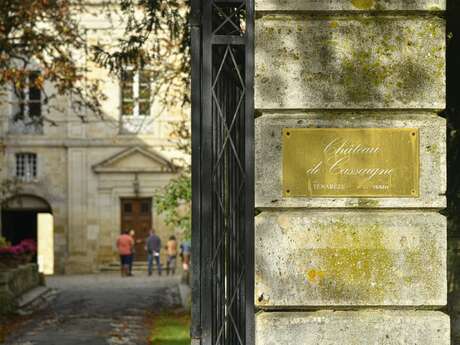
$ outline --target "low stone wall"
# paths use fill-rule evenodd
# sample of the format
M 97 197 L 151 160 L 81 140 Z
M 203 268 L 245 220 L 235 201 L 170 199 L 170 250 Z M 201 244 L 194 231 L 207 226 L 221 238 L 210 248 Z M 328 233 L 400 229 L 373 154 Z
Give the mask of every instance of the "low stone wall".
M 4 314 L 14 312 L 17 306 L 17 301 L 20 296 L 41 284 L 40 275 L 38 271 L 38 265 L 34 263 L 22 265 L 16 268 L 0 272 L 0 314 Z

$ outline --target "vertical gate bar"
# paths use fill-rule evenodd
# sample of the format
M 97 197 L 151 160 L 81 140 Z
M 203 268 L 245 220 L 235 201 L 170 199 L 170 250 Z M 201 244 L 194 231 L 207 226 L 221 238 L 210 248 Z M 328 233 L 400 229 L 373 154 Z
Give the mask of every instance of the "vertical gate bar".
M 234 294 L 237 293 L 238 288 L 237 279 L 239 267 L 237 264 L 238 249 L 239 249 L 236 239 L 239 228 L 237 222 L 238 217 L 240 216 L 236 199 L 238 191 L 237 190 L 238 186 L 237 182 L 238 170 L 235 157 L 232 158 L 232 190 L 231 199 L 232 215 L 231 219 L 232 223 L 231 241 L 232 273 L 231 284 L 232 288 L 230 297 L 233 298 Z M 234 82 L 232 84 L 232 100 L 231 113 L 238 117 L 236 110 L 237 103 L 238 85 Z M 238 131 L 238 126 L 234 126 L 238 124 L 238 119 L 234 120 L 231 117 L 230 122 L 235 121 L 231 135 L 239 152 L 240 147 L 236 135 Z M 233 299 L 232 311 L 232 315 L 239 316 L 237 301 Z M 234 331 L 232 342 L 234 343 L 238 342 Z M 236 321 L 239 327 L 239 317 Z
M 220 210 L 222 221 L 219 233 L 223 244 L 221 254 L 221 284 L 220 288 L 222 295 L 221 303 L 222 313 L 222 326 L 224 330 L 221 344 L 227 345 L 228 328 L 227 330 L 226 323 L 227 311 L 225 307 L 226 303 L 226 275 L 227 271 L 226 262 L 227 239 L 226 238 L 227 220 L 226 216 L 227 198 L 227 181 L 228 153 L 225 146 L 222 164 L 222 180 L 220 181 L 221 185 L 221 199 L 223 203 L 223 209 Z M 219 80 L 219 90 L 220 94 L 219 98 L 222 111 L 224 115 L 223 118 L 218 117 L 221 122 L 221 139 L 220 146 L 222 149 L 226 135 L 225 126 L 226 102 L 225 78 L 226 72 L 225 60 L 222 60 L 224 65 L 221 76 Z M 215 46 L 215 49 L 220 49 L 220 54 L 219 63 L 225 55 L 225 47 L 221 46 Z
M 213 257 L 217 258 L 214 264 L 213 281 L 213 300 L 215 304 L 213 308 L 216 317 L 213 317 L 212 334 L 212 343 L 215 344 L 217 335 L 215 333 L 221 322 L 219 306 L 220 308 L 221 298 L 219 286 L 221 271 L 219 253 L 215 252 L 219 242 L 219 232 L 221 220 L 219 208 L 219 198 L 221 198 L 221 193 L 220 186 L 218 182 L 222 175 L 221 168 L 217 169 L 218 174 L 212 184 L 213 194 L 213 220 L 212 239 Z M 219 119 L 214 117 L 217 110 L 217 104 L 215 104 L 216 100 L 213 99 L 213 111 L 212 115 L 215 120 L 213 132 L 214 132 L 213 151 L 212 161 L 214 165 L 217 158 L 216 153 L 219 150 L 221 137 Z M 216 76 L 216 72 L 214 66 L 214 61 L 218 60 L 217 53 L 211 45 L 212 64 L 213 62 L 212 71 L 212 76 L 213 74 L 212 83 L 214 84 Z M 218 86 L 215 92 L 218 100 L 220 98 Z
M 191 24 L 191 61 L 192 65 L 191 72 L 191 98 L 192 102 L 191 107 L 192 137 L 192 186 L 193 190 L 192 197 L 192 234 L 193 264 L 191 265 L 192 283 L 192 308 L 191 312 L 192 316 L 191 335 L 192 340 L 201 338 L 201 274 L 200 269 L 202 265 L 201 258 L 201 240 L 202 236 L 201 231 L 201 67 L 202 61 L 201 56 L 202 52 L 201 39 L 201 4 L 200 0 L 191 0 L 191 13 L 190 18 Z
M 230 304 L 230 297 L 233 292 L 233 274 L 234 272 L 232 258 L 232 240 L 231 236 L 234 230 L 232 219 L 233 214 L 232 205 L 233 183 L 234 157 L 231 153 L 230 147 L 229 149 L 229 153 L 228 160 L 229 158 L 228 181 L 229 185 L 228 192 L 228 228 L 227 239 L 228 247 L 227 251 L 228 269 L 228 301 L 229 315 L 235 315 L 232 307 Z M 227 87 L 227 99 L 228 103 L 226 115 L 226 121 L 228 127 L 232 116 L 231 111 L 233 104 L 233 98 L 232 69 L 228 67 L 228 77 L 226 81 Z M 235 331 L 230 326 L 229 339 L 229 343 L 233 344 Z M 228 133 L 230 140 L 233 140 L 232 133 Z M 229 44 L 228 48 L 230 52 L 232 48 Z
M 213 112 L 212 97 L 212 46 L 211 42 L 212 36 L 212 13 L 210 1 L 203 0 L 202 3 L 202 58 L 202 96 L 201 100 L 202 106 L 202 110 L 201 114 L 202 118 L 201 134 L 202 140 L 201 173 L 203 182 L 201 186 L 202 193 L 201 208 L 201 214 L 202 220 L 201 225 L 202 239 L 201 243 L 202 259 L 201 274 L 202 296 L 212 296 L 212 271 L 210 264 L 212 257 L 212 241 L 207 240 L 213 229 L 212 204 L 212 160 L 213 120 L 212 116 Z M 202 343 L 207 345 L 212 343 L 212 332 L 213 298 L 202 298 L 202 312 L 201 310 L 203 333 L 202 331 Z
M 222 159 L 220 165 L 222 170 L 221 180 L 219 181 L 219 185 L 221 193 L 221 199 L 222 207 L 218 210 L 222 221 L 218 230 L 221 243 L 220 252 L 220 265 L 221 269 L 220 274 L 221 283 L 219 289 L 221 292 L 221 306 L 222 322 L 220 330 L 222 335 L 219 343 L 223 345 L 227 344 L 226 312 L 225 305 L 226 281 L 226 236 L 225 232 L 226 226 L 226 219 L 225 215 L 226 207 L 226 197 L 227 161 L 227 152 L 226 148 L 223 144 L 226 133 L 225 128 L 225 103 L 226 96 L 225 91 L 225 61 L 223 57 L 224 56 L 222 47 L 216 45 L 214 49 L 219 50 L 219 58 L 216 62 L 216 67 L 222 63 L 223 67 L 218 83 L 219 99 L 220 108 L 223 114 L 216 114 L 221 124 L 221 140 L 219 143 L 219 148 L 223 150 Z
M 238 137 L 237 139 L 239 144 L 242 149 L 240 153 L 240 158 L 241 162 L 245 162 L 245 154 L 244 150 L 245 146 L 245 109 L 243 104 L 240 110 L 240 116 L 238 124 Z M 244 215 L 245 203 L 243 202 L 239 202 L 239 214 L 238 227 L 239 229 L 237 239 L 238 246 L 240 249 L 245 249 L 244 233 L 245 229 Z M 244 292 L 245 286 L 243 281 L 242 285 L 238 294 L 238 312 L 242 316 L 239 323 L 240 330 L 245 328 L 245 315 L 244 296 Z M 248 270 L 244 262 L 246 253 L 243 255 L 238 255 L 238 266 L 244 270 Z M 245 182 L 244 176 L 240 175 L 238 181 L 238 189 L 243 182 L 245 188 L 246 180 Z M 239 98 L 244 91 L 244 90 L 241 90 L 238 94 Z M 239 190 L 239 193 L 242 193 L 242 190 Z
M 210 238 L 207 240 L 211 243 L 212 253 L 212 259 L 215 260 L 215 249 L 218 241 L 216 231 L 219 226 L 219 218 L 215 216 L 217 210 L 216 206 L 218 202 L 219 190 L 215 190 L 215 186 L 219 178 L 219 171 L 217 171 L 217 175 L 213 175 L 213 178 L 211 186 L 212 191 L 210 196 L 212 199 L 212 218 L 212 227 L 209 231 Z M 218 279 L 219 271 L 218 261 L 212 263 L 212 267 L 208 268 L 211 270 L 212 276 L 209 278 L 212 279 L 212 290 L 210 296 L 211 300 L 216 302 L 214 306 L 213 304 L 212 310 L 215 315 L 218 315 L 218 306 L 219 300 L 218 291 L 215 287 L 217 279 Z M 214 154 L 219 146 L 219 140 L 218 124 L 217 120 L 213 127 L 212 156 L 207 158 L 214 162 L 215 158 Z M 214 340 L 215 336 L 213 333 L 219 322 L 218 316 L 213 318 L 211 315 L 212 319 L 211 341 L 214 345 Z M 211 116 L 213 116 L 216 107 L 214 98 L 212 98 L 212 112 Z M 212 72 L 211 70 L 212 78 L 211 83 L 214 84 L 215 74 L 214 67 L 211 66 Z M 212 60 L 213 62 L 215 59 L 215 53 L 210 45 Z
M 228 168 L 229 176 L 228 181 L 229 185 L 228 200 L 228 231 L 227 235 L 228 247 L 228 287 L 227 302 L 229 306 L 229 314 L 234 315 L 234 311 L 230 303 L 233 292 L 233 277 L 234 273 L 233 256 L 233 246 L 232 235 L 234 231 L 233 216 L 233 197 L 234 187 L 233 182 L 234 160 L 233 156 L 229 151 L 229 157 Z M 227 126 L 230 127 L 232 117 L 233 99 L 233 88 L 232 79 L 228 78 L 226 81 L 226 86 L 228 98 L 227 99 L 227 114 L 226 118 Z M 235 344 L 235 332 L 232 326 L 229 329 L 229 344 Z M 233 141 L 231 130 L 228 134 Z M 231 70 L 229 70 L 229 75 L 231 75 Z
M 227 241 L 228 283 L 227 303 L 229 306 L 229 314 L 235 315 L 230 304 L 231 297 L 233 293 L 233 273 L 234 275 L 233 257 L 232 234 L 234 230 L 232 205 L 233 201 L 233 193 L 234 189 L 233 182 L 234 158 L 229 149 L 228 162 L 228 202 L 227 209 L 228 207 L 227 216 L 228 220 L 227 235 Z M 230 127 L 232 117 L 233 95 L 233 90 L 232 79 L 228 78 L 226 81 L 226 92 L 228 96 L 226 104 L 226 123 L 230 131 L 228 134 L 232 139 L 232 133 Z M 235 338 L 235 333 L 233 327 L 229 327 L 229 344 L 234 344 Z M 229 69 L 229 74 L 231 77 L 231 69 Z M 230 45 L 228 49 L 231 49 Z
M 254 242 L 254 150 L 254 125 L 255 121 L 254 106 L 254 0 L 246 0 L 246 27 L 245 62 L 245 82 L 246 86 L 245 113 L 245 163 L 246 181 L 245 218 L 246 237 L 245 246 L 246 269 L 245 290 L 246 318 L 245 322 L 246 328 L 246 345 L 254 344 L 254 326 L 255 322 L 254 301 Z
M 217 239 L 215 249 L 219 243 L 220 244 L 218 256 L 218 271 L 219 283 L 215 287 L 219 294 L 219 298 L 217 300 L 218 304 L 216 312 L 219 320 L 215 329 L 216 334 L 214 341 L 217 341 L 217 337 L 221 334 L 219 340 L 219 344 L 224 344 L 226 335 L 221 333 L 222 328 L 225 323 L 225 311 L 222 305 L 224 305 L 225 301 L 224 291 L 225 285 L 224 249 L 222 248 L 224 235 L 222 231 L 225 225 L 225 220 L 223 212 L 220 205 L 216 204 L 216 214 L 218 217 L 218 222 L 215 230 Z M 218 154 L 222 148 L 223 137 L 224 135 L 223 123 L 217 111 L 220 111 L 216 108 L 214 116 L 218 124 L 218 143 L 216 149 L 216 160 Z M 222 181 L 225 177 L 225 164 L 219 164 L 220 179 L 217 185 L 220 202 L 222 203 L 225 197 L 224 185 Z M 212 50 L 215 50 L 215 61 L 214 63 L 216 68 L 220 65 L 223 53 L 218 46 L 214 46 Z M 221 101 L 224 95 L 221 85 L 223 79 L 219 79 L 216 84 L 217 90 L 218 100 Z M 223 163 L 225 159 L 225 155 L 221 158 Z M 220 108 L 223 108 L 221 103 L 219 103 Z
M 227 145 L 226 150 L 226 176 L 225 185 L 226 191 L 225 216 L 226 220 L 225 233 L 225 256 L 226 278 L 225 295 L 226 293 L 226 313 L 227 317 L 226 336 L 226 344 L 231 344 L 232 334 L 232 328 L 228 326 L 229 322 L 229 313 L 231 313 L 229 302 L 229 296 L 231 292 L 231 266 L 230 249 L 231 241 L 229 236 L 231 231 L 231 221 L 230 217 L 231 209 L 230 205 L 231 193 L 231 169 L 232 165 L 231 163 L 232 155 L 230 149 L 230 145 Z M 229 137 L 228 128 L 228 123 L 229 111 L 231 102 L 229 78 L 231 73 L 227 63 L 226 66 L 226 77 L 223 81 L 223 88 L 225 96 L 223 101 L 225 105 L 225 115 L 224 120 L 227 130 L 226 136 Z M 231 46 L 226 46 L 226 49 L 231 49 Z M 228 55 L 226 60 L 228 62 Z
M 224 164 L 224 170 L 223 191 L 224 208 L 223 213 L 223 221 L 222 234 L 224 242 L 222 260 L 223 274 L 222 278 L 223 284 L 223 302 L 225 306 L 224 310 L 225 314 L 225 335 L 223 343 L 225 345 L 229 344 L 229 330 L 227 326 L 228 321 L 227 297 L 228 299 L 228 274 L 229 270 L 228 253 L 228 233 L 229 229 L 228 208 L 228 200 L 229 182 L 228 178 L 229 158 L 228 146 L 225 147 Z M 221 86 L 221 102 L 224 115 L 222 121 L 224 128 L 227 128 L 228 99 L 227 78 L 221 78 L 220 88 Z M 227 66 L 224 64 L 223 76 L 226 76 L 227 72 Z M 224 129 L 224 139 L 228 134 Z M 227 47 L 222 47 L 224 52 Z

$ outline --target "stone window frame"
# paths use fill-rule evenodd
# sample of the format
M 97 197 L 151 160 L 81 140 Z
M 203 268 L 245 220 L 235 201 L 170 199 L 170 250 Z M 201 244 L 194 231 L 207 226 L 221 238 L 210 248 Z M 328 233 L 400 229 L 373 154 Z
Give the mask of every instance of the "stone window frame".
M 152 71 L 147 68 L 142 68 L 126 67 L 122 72 L 120 80 L 120 111 L 122 119 L 144 119 L 152 116 L 151 112 L 152 80 Z M 129 73 L 132 75 L 127 83 L 125 80 L 125 75 Z M 147 74 L 147 79 L 142 80 L 144 72 Z M 144 90 L 148 90 L 145 94 L 141 94 Z M 142 86 L 149 86 L 143 90 Z M 125 82 L 129 87 L 125 88 Z M 131 103 L 131 108 L 127 105 Z
M 32 182 L 37 180 L 38 174 L 38 154 L 31 152 L 19 152 L 15 154 L 15 177 L 19 180 L 23 182 Z
M 14 87 L 12 94 L 13 116 L 17 116 L 14 114 L 16 106 L 19 110 L 19 111 L 23 117 L 36 118 L 43 116 L 43 92 L 38 88 L 32 86 L 31 76 L 34 76 L 34 79 L 39 78 L 41 74 L 41 70 L 30 70 L 29 74 L 27 77 L 26 87 L 23 89 L 17 90 Z M 31 94 L 35 91 L 35 96 L 31 100 Z M 34 104 L 34 107 L 30 106 Z M 34 111 L 33 108 L 37 108 Z M 31 113 L 35 111 L 35 114 Z
M 31 84 L 30 77 L 34 74 L 36 79 L 43 73 L 39 68 L 29 69 L 29 75 L 27 76 L 26 87 L 18 90 L 15 86 L 10 86 L 10 119 L 9 132 L 16 134 L 43 134 L 43 115 L 46 110 L 45 109 L 44 96 L 43 91 L 37 88 L 31 88 Z M 31 96 L 32 92 L 35 92 L 35 96 L 31 101 Z M 34 108 L 30 106 L 34 104 Z M 33 110 L 36 113 L 32 113 Z

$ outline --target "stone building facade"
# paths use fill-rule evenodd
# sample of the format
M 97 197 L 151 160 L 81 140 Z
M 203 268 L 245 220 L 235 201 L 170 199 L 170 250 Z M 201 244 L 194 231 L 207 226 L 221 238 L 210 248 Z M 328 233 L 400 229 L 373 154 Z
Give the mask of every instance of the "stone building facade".
M 122 81 L 96 66 L 87 65 L 90 71 L 87 77 L 103 80 L 103 90 L 108 98 L 103 101 L 104 120 L 85 113 L 84 109 L 76 110 L 70 97 L 59 97 L 52 102 L 56 109 L 47 113 L 44 103 L 38 110 L 32 106 L 33 91 L 26 90 L 30 101 L 25 112 L 32 116 L 34 111 L 40 111 L 54 122 L 45 121 L 43 125 L 26 125 L 27 115 L 24 121 L 12 119 L 17 106 L 13 96 L 8 95 L 1 101 L 0 116 L 0 159 L 2 179 L 18 177 L 22 181 L 20 195 L 3 206 L 2 213 L 2 234 L 8 238 L 32 237 L 37 236 L 38 221 L 33 219 L 40 213 L 51 213 L 53 217 L 52 238 L 49 255 L 54 256 L 54 272 L 59 273 L 72 273 L 95 272 L 103 266 L 116 260 L 115 241 L 123 227 L 137 228 L 139 237 L 145 236 L 149 227 L 154 227 L 164 241 L 176 230 L 166 226 L 155 210 L 155 196 L 179 171 L 178 160 L 183 158 L 169 138 L 170 122 L 183 116 L 182 109 L 165 109 L 156 103 L 148 110 L 142 103 L 141 93 L 148 89 L 149 76 L 143 75 L 144 71 L 127 71 L 126 84 L 123 89 Z M 121 33 L 119 23 L 102 15 L 87 14 L 81 18 L 82 25 L 86 27 L 88 43 L 113 40 Z M 142 217 L 142 224 L 137 223 L 136 216 Z M 79 119 L 83 111 L 86 121 Z M 95 6 L 91 13 L 99 12 Z

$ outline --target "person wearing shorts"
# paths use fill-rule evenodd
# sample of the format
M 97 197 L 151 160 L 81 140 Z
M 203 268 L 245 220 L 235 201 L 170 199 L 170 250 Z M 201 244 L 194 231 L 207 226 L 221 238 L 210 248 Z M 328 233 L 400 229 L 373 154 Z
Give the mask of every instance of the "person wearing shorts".
M 120 257 L 121 275 L 122 277 L 129 276 L 129 270 L 133 247 L 134 245 L 132 237 L 129 235 L 127 230 L 124 230 L 122 234 L 118 237 L 117 242 L 117 247 Z
M 165 249 L 167 250 L 167 256 L 168 254 L 167 261 L 167 275 L 171 274 L 174 275 L 175 273 L 176 268 L 177 250 L 177 242 L 176 237 L 172 234 L 167 242 Z

